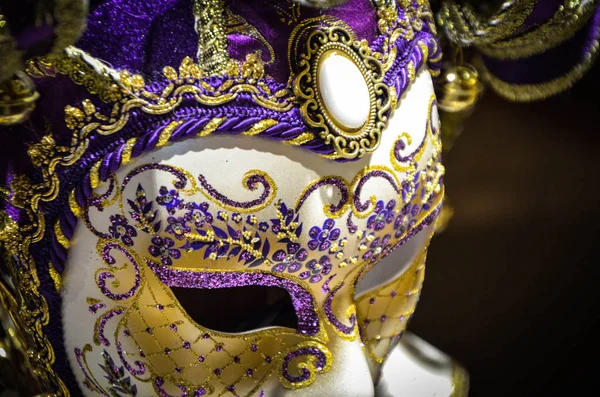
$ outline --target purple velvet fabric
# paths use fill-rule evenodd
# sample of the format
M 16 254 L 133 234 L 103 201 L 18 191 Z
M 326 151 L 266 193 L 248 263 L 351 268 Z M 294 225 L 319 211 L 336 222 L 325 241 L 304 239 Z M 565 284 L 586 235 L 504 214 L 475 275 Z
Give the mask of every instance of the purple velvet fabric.
M 508 60 L 501 60 L 488 57 L 483 58 L 487 68 L 496 77 L 508 83 L 521 84 L 534 84 L 546 82 L 564 75 L 585 58 L 598 38 L 598 30 L 600 26 L 600 7 L 598 7 L 587 25 L 568 40 L 557 47 L 540 54 L 527 58 Z
M 103 60 L 117 69 L 125 69 L 144 74 L 151 79 L 165 66 L 178 66 L 185 56 L 196 57 L 198 37 L 194 28 L 193 0 L 168 0 L 158 1 L 136 0 L 110 0 L 94 9 L 89 18 L 88 29 L 76 45 L 93 56 Z M 226 5 L 235 15 L 239 15 L 251 23 L 272 47 L 275 53 L 275 60 L 266 66 L 266 73 L 278 81 L 285 82 L 288 77 L 287 52 L 288 40 L 295 24 L 300 21 L 325 15 L 329 15 L 341 19 L 355 31 L 359 39 L 374 40 L 377 34 L 376 12 L 369 0 L 350 0 L 347 4 L 325 11 L 304 7 L 299 8 L 299 15 L 295 16 L 291 10 L 291 2 L 275 2 L 271 0 L 226 0 Z M 260 49 L 266 62 L 270 61 L 267 48 L 258 40 L 241 34 L 231 34 L 228 39 L 228 50 L 234 59 L 243 60 L 247 54 Z M 280 4 L 288 14 L 279 10 L 273 4 Z

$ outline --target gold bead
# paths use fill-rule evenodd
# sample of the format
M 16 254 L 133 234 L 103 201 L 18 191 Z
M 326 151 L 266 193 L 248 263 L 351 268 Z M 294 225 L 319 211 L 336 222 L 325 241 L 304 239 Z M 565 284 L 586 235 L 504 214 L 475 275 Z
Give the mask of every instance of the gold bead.
M 0 125 L 13 125 L 26 121 L 35 107 L 35 102 L 39 97 L 34 85 L 30 78 L 23 72 L 18 71 L 12 78 L 4 82 L 0 83 Z

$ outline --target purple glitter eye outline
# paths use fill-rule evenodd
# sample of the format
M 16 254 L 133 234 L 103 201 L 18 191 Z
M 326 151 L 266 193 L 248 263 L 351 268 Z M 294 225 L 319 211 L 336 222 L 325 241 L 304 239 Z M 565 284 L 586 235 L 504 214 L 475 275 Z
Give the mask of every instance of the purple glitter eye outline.
M 322 328 L 316 309 L 316 301 L 310 292 L 292 280 L 262 271 L 257 270 L 247 271 L 215 271 L 184 269 L 163 266 L 148 259 L 147 264 L 163 284 L 170 287 L 209 289 L 229 288 L 247 286 L 263 286 L 284 288 L 289 294 L 297 316 L 298 322 L 297 333 L 308 336 L 316 336 Z

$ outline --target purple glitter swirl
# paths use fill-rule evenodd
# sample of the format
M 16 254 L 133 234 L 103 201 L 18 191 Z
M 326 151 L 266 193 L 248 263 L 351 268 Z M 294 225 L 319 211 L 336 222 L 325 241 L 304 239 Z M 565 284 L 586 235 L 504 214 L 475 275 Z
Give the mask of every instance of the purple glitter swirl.
M 336 204 L 331 204 L 329 208 L 331 213 L 335 213 L 341 210 L 348 202 L 350 194 L 346 185 L 339 177 L 327 177 L 310 186 L 303 194 L 299 199 L 296 204 L 295 211 L 298 212 L 304 203 L 312 193 L 324 186 L 328 185 L 335 186 L 340 192 L 341 196 L 340 201 Z
M 98 322 L 97 335 L 98 341 L 94 342 L 99 343 L 106 347 L 110 346 L 110 342 L 104 335 L 104 330 L 106 325 L 109 320 L 116 316 L 123 314 L 125 311 L 119 308 L 120 309 L 114 309 L 108 312 L 101 316 L 99 323 Z
M 104 210 L 103 209 L 102 202 L 110 197 L 114 190 L 116 184 L 115 183 L 116 178 L 113 173 L 110 177 L 110 181 L 109 186 L 106 191 L 102 194 L 98 195 L 93 195 L 88 198 L 88 205 L 96 208 L 100 211 Z
M 327 359 L 325 353 L 315 347 L 305 347 L 289 353 L 287 354 L 282 363 L 282 376 L 291 383 L 296 383 L 304 381 L 310 378 L 311 372 L 306 368 L 299 368 L 300 376 L 291 376 L 288 369 L 291 361 L 292 360 L 300 356 L 311 355 L 316 357 L 315 367 L 317 371 L 322 371 L 327 364 Z
M 338 320 L 334 314 L 332 308 L 332 303 L 334 298 L 337 293 L 343 286 L 345 282 L 343 282 L 333 289 L 326 298 L 324 304 L 324 310 L 327 317 L 331 324 L 339 331 L 347 335 L 352 334 L 355 328 L 356 324 L 356 317 L 353 313 L 349 318 L 350 326 L 347 325 Z
M 209 184 L 203 175 L 199 175 L 198 178 L 200 184 L 213 199 L 228 206 L 238 209 L 247 209 L 262 205 L 267 201 L 274 188 L 269 183 L 265 176 L 259 174 L 255 174 L 246 179 L 246 186 L 249 190 L 254 191 L 257 189 L 259 184 L 262 185 L 264 189 L 259 198 L 246 202 L 241 202 L 229 199 Z
M 133 177 L 139 174 L 149 170 L 158 170 L 167 172 L 173 174 L 178 180 L 173 184 L 175 188 L 180 189 L 184 189 L 188 183 L 188 179 L 185 173 L 171 166 L 166 165 L 157 163 L 149 163 L 136 168 L 127 174 L 127 176 L 125 177 L 121 187 L 121 191 L 124 191 L 127 185 Z
M 116 294 L 110 291 L 106 286 L 107 280 L 115 278 L 114 274 L 107 271 L 100 273 L 98 276 L 97 284 L 103 294 L 113 300 L 124 300 L 132 297 L 137 291 L 141 283 L 141 281 L 139 265 L 132 255 L 127 250 L 117 243 L 109 242 L 102 248 L 102 257 L 105 263 L 110 266 L 114 265 L 116 261 L 110 254 L 111 249 L 115 249 L 123 253 L 133 266 L 135 271 L 135 277 L 134 284 L 131 289 L 124 293 Z
M 393 187 L 397 194 L 400 194 L 401 190 L 399 186 L 397 185 L 395 180 L 390 174 L 385 172 L 381 170 L 374 170 L 366 173 L 362 176 L 358 182 L 354 192 L 354 205 L 358 211 L 362 212 L 366 211 L 369 207 L 370 202 L 366 201 L 364 204 L 360 202 L 360 196 L 362 192 L 362 189 L 367 181 L 372 178 L 382 178 L 389 182 L 392 187 Z
M 313 336 L 319 332 L 320 328 L 319 318 L 315 309 L 315 303 L 311 294 L 295 282 L 272 274 L 257 271 L 247 272 L 223 272 L 175 269 L 157 264 L 151 261 L 147 261 L 148 265 L 162 282 L 166 285 L 172 287 L 211 289 L 226 288 L 258 285 L 263 286 L 281 287 L 287 290 L 290 296 L 298 318 L 298 333 Z
M 117 352 L 120 359 L 123 365 L 127 370 L 128 372 L 137 377 L 146 374 L 146 368 L 145 364 L 138 360 L 137 359 L 134 363 L 137 369 L 132 366 L 125 358 L 125 353 L 120 342 L 117 342 Z

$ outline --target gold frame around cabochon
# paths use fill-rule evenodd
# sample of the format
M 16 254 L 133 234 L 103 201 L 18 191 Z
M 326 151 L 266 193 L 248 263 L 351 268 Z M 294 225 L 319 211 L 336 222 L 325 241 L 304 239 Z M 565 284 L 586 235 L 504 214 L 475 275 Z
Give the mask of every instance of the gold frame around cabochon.
M 316 129 L 320 138 L 333 147 L 336 157 L 351 159 L 362 158 L 365 154 L 375 151 L 379 145 L 382 133 L 387 124 L 388 117 L 387 112 L 392 109 L 391 102 L 390 89 L 383 81 L 385 74 L 385 68 L 379 60 L 372 56 L 372 52 L 367 43 L 356 40 L 354 33 L 348 28 L 341 26 L 327 26 L 315 30 L 308 36 L 304 51 L 298 58 L 298 72 L 293 81 L 293 90 L 303 118 L 308 125 Z M 352 129 L 344 126 L 331 115 L 325 105 L 319 89 L 319 71 L 324 61 L 334 52 L 350 60 L 360 71 L 368 88 L 370 103 L 369 114 L 366 121 L 360 128 Z

